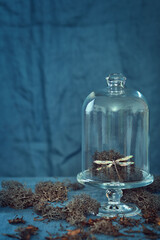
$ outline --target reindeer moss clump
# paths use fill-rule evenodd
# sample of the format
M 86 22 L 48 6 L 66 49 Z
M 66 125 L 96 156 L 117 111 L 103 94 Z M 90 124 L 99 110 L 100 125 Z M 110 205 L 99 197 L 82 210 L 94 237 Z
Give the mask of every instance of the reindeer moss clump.
M 45 201 L 56 202 L 60 201 L 63 202 L 67 200 L 67 194 L 68 190 L 64 183 L 60 182 L 56 182 L 54 183 L 50 181 L 46 181 L 48 182 L 42 182 L 38 183 L 35 187 L 35 192 L 39 197 L 40 199 Z
M 34 209 L 37 214 L 42 215 L 42 217 L 51 220 L 65 220 L 71 224 L 74 225 L 81 222 L 86 221 L 86 216 L 92 213 L 97 214 L 99 209 L 100 205 L 96 200 L 91 198 L 90 196 L 85 194 L 81 194 L 74 197 L 74 199 L 68 203 L 65 207 L 55 207 L 43 201 L 38 203 L 34 206 Z
M 151 184 L 145 187 L 144 188 L 148 191 L 152 193 L 155 193 L 160 192 L 160 176 L 154 176 L 154 182 Z
M 66 205 L 62 207 L 56 206 L 56 204 L 50 201 L 57 201 L 64 202 L 67 198 L 67 185 L 59 182 L 54 183 L 50 182 L 41 182 L 36 185 L 36 191 L 34 194 L 31 189 L 27 189 L 24 185 L 16 181 L 2 181 L 2 189 L 0 192 L 0 206 L 4 207 L 7 206 L 17 209 L 21 209 L 29 207 L 33 207 L 33 209 L 37 214 L 42 216 L 41 220 L 47 219 L 48 220 L 64 220 L 71 224 L 79 228 L 72 230 L 67 229 L 67 233 L 62 236 L 53 237 L 51 236 L 44 238 L 49 240 L 64 239 L 70 240 L 95 239 L 91 233 L 110 235 L 116 237 L 121 236 L 132 237 L 135 235 L 126 235 L 126 233 L 144 233 L 146 236 L 158 239 L 160 235 L 151 230 L 153 227 L 158 230 L 160 225 L 160 220 L 159 216 L 160 208 L 160 197 L 156 194 L 152 194 L 153 191 L 157 192 L 159 188 L 158 184 L 160 177 L 157 177 L 151 187 L 144 187 L 136 189 L 124 189 L 123 201 L 135 203 L 141 210 L 143 219 L 135 219 L 124 217 L 119 218 L 118 216 L 108 219 L 104 217 L 91 219 L 87 220 L 87 216 L 90 214 L 97 214 L 99 210 L 100 205 L 96 200 L 91 198 L 89 195 L 83 194 L 74 196 L 71 201 L 66 203 Z M 31 225 L 30 226 L 18 228 L 14 234 L 3 234 L 3 236 L 27 240 L 31 238 L 31 236 L 37 234 L 38 228 Z M 25 223 L 22 217 L 16 217 L 7 221 L 13 224 Z M 134 226 L 141 227 L 141 229 L 137 231 L 133 230 Z M 119 232 L 126 227 L 126 229 L 123 233 Z M 146 224 L 150 224 L 147 229 Z M 82 229 L 87 228 L 87 231 Z
M 67 187 L 70 191 L 71 190 L 75 191 L 80 190 L 84 188 L 84 185 L 81 184 L 77 182 L 71 183 L 70 181 L 67 185 Z
M 31 189 L 27 189 L 25 186 L 20 183 L 16 181 L 3 181 L 1 185 L 2 185 L 2 189 L 0 192 L 0 206 L 4 207 L 8 206 L 12 208 L 19 209 L 24 209 L 30 207 L 32 207 L 36 200 L 35 196 Z
M 18 182 L 14 181 L 6 181 L 2 183 L 2 189 L 0 192 L 0 206 L 4 207 L 8 206 L 17 209 L 22 209 L 30 207 L 34 207 L 34 211 L 39 215 L 43 216 L 43 218 L 51 220 L 65 220 L 74 225 L 78 223 L 86 220 L 86 216 L 91 213 L 97 214 L 99 209 L 100 205 L 96 200 L 91 198 L 89 195 L 83 194 L 75 196 L 65 207 L 60 207 L 51 205 L 48 201 L 51 202 L 59 201 L 62 202 L 67 200 L 67 188 L 64 183 L 58 182 L 54 183 L 50 182 L 41 182 L 36 185 L 34 194 L 31 189 L 27 189 L 25 186 Z
M 136 189 L 127 189 L 123 190 L 123 194 L 124 193 L 122 198 L 123 202 L 133 203 L 135 204 L 141 209 L 143 218 L 145 219 L 146 223 L 156 223 L 157 220 L 159 216 L 158 217 L 158 213 L 160 210 L 160 196 L 151 193 L 143 188 L 140 188 Z
M 69 202 L 70 203 L 66 206 L 68 210 L 68 215 L 66 220 L 71 224 L 73 224 L 73 225 L 86 220 L 86 216 L 92 213 L 93 214 L 98 214 L 99 209 L 100 205 L 97 201 L 97 200 L 91 198 L 89 195 L 85 194 L 83 194 L 75 196 L 73 200 Z
M 54 207 L 51 205 L 45 202 L 41 201 L 37 203 L 34 207 L 34 211 L 39 215 L 43 216 L 44 219 L 53 220 L 65 220 L 67 216 L 67 212 L 65 208 L 55 207 Z
M 92 233 L 98 233 L 110 235 L 115 236 L 119 236 L 119 234 L 118 227 L 114 226 L 113 225 L 110 221 L 107 221 L 103 219 L 102 220 L 96 223 L 92 226 L 90 230 L 91 230 Z
M 32 207 L 40 202 L 46 201 L 55 202 L 59 202 L 57 201 L 63 202 L 68 199 L 67 198 L 67 191 L 68 193 L 67 187 L 63 184 L 65 183 L 58 182 L 54 183 L 50 182 L 41 182 L 37 184 L 35 189 L 35 193 L 33 193 L 31 189 L 26 187 L 22 184 L 16 181 L 3 181 L 1 185 L 2 186 L 2 190 L 0 192 L 0 206 L 4 207 L 8 206 L 12 208 L 18 209 L 22 209 L 30 207 Z

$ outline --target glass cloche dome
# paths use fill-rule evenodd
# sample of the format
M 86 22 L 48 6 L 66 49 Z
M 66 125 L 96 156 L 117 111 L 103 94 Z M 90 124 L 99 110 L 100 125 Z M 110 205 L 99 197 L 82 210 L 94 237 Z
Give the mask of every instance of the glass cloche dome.
M 120 202 L 120 199 L 122 195 L 122 189 L 145 186 L 153 182 L 153 177 L 150 173 L 148 154 L 149 110 L 145 99 L 142 94 L 138 91 L 127 89 L 125 85 L 127 79 L 121 74 L 111 74 L 106 78 L 107 82 L 107 87 L 100 91 L 90 93 L 84 102 L 82 113 L 82 172 L 77 175 L 77 180 L 81 183 L 104 189 L 106 189 L 106 195 L 108 199 L 108 203 L 102 204 L 99 215 L 102 216 L 113 216 L 117 214 L 131 216 L 138 214 L 141 211 L 135 206 L 130 204 L 126 205 Z

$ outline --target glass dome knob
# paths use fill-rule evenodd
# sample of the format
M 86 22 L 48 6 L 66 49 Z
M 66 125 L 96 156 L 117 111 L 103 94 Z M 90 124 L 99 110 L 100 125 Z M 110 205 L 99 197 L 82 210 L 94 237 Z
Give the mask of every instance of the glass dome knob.
M 107 77 L 106 78 L 108 86 L 113 87 L 111 86 L 115 87 L 119 87 L 117 86 L 122 87 L 124 87 L 126 81 L 126 77 L 121 73 L 114 73 L 112 74 L 111 74 Z

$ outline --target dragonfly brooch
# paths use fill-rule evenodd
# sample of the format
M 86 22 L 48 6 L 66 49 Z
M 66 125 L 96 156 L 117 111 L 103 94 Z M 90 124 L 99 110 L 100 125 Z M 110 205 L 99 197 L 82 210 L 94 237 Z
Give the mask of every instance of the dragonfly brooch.
M 118 172 L 117 165 L 124 167 L 127 166 L 134 164 L 134 162 L 130 161 L 131 162 L 126 162 L 130 159 L 133 158 L 133 155 L 129 155 L 131 156 L 127 156 L 119 159 L 113 160 L 95 160 L 94 163 L 98 165 L 105 165 L 100 167 L 99 167 L 95 170 L 100 170 L 104 168 L 105 166 L 105 168 L 109 168 L 113 166 L 115 166 L 115 169 L 120 180 L 120 176 Z

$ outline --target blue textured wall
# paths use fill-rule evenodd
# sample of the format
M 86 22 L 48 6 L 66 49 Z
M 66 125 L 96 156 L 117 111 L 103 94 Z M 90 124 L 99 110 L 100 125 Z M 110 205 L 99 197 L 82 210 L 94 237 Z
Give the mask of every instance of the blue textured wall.
M 0 0 L 0 162 L 0 176 L 42 176 L 75 175 L 81 168 L 81 108 L 84 98 L 94 89 L 105 87 L 105 76 L 112 72 L 123 72 L 128 78 L 128 86 L 140 90 L 147 98 L 150 108 L 150 155 L 152 172 L 158 174 L 160 170 L 159 150 L 160 146 L 160 80 L 160 0 L 109 0 L 32 0 Z

